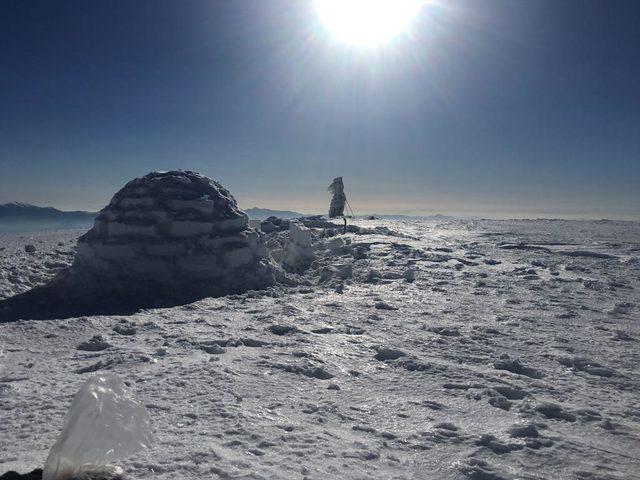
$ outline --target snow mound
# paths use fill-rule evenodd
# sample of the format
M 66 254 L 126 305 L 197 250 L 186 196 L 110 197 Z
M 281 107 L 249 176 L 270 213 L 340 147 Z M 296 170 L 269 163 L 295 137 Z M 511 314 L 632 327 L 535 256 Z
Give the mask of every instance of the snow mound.
M 150 445 L 152 438 L 148 414 L 143 406 L 139 404 L 120 378 L 113 374 L 105 374 L 92 377 L 83 385 L 74 398 L 68 413 L 65 427 L 58 439 L 51 449 L 43 469 L 43 480 L 65 480 L 69 479 L 101 476 L 106 477 L 117 475 L 120 469 L 114 463 Z
M 173 292 L 177 289 L 192 290 L 194 284 L 200 284 L 210 294 L 261 288 L 274 283 L 267 260 L 267 250 L 259 233 L 249 227 L 247 215 L 239 209 L 233 196 L 219 183 L 197 173 L 186 171 L 153 172 L 141 178 L 134 179 L 118 192 L 97 217 L 93 228 L 79 239 L 74 264 L 74 270 L 91 274 L 101 285 L 107 283 L 155 292 Z

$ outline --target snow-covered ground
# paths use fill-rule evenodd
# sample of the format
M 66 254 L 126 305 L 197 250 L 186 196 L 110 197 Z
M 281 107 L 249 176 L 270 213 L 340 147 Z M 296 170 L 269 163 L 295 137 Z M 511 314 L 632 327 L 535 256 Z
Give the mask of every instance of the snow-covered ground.
M 351 245 L 336 239 L 317 240 L 318 267 L 301 279 L 305 285 L 202 300 L 188 305 L 144 311 L 128 316 L 93 316 L 0 324 L 0 471 L 40 468 L 62 425 L 73 395 L 92 372 L 112 371 L 124 378 L 149 410 L 156 438 L 153 447 L 126 460 L 122 466 L 131 478 L 418 479 L 567 479 L 592 480 L 640 478 L 640 223 L 622 222 L 509 221 L 421 222 L 362 221 L 364 226 L 384 225 L 405 236 L 347 235 Z M 0 300 L 46 282 L 71 262 L 78 231 L 0 236 Z M 24 252 L 27 243 L 37 247 L 34 253 Z

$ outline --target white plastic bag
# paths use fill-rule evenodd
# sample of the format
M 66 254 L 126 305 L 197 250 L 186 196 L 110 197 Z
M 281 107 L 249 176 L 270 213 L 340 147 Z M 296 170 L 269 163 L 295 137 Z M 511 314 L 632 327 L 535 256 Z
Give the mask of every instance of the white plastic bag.
M 66 480 L 76 477 L 80 478 L 115 475 L 119 474 L 119 469 L 113 463 L 149 446 L 152 439 L 149 417 L 144 406 L 138 403 L 131 392 L 119 377 L 113 374 L 102 374 L 91 377 L 81 388 L 74 398 L 68 413 L 65 427 L 58 439 L 51 449 L 43 469 L 43 480 Z

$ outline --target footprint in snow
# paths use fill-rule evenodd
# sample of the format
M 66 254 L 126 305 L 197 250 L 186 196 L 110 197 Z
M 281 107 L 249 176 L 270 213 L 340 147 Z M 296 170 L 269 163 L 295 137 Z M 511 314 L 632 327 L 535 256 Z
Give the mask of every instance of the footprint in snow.
M 334 375 L 330 373 L 322 367 L 314 365 L 308 361 L 303 363 L 295 364 L 271 364 L 270 367 L 287 372 L 321 380 L 328 380 L 334 377 Z
M 558 362 L 567 367 L 572 368 L 576 371 L 579 371 L 587 373 L 591 375 L 605 377 L 611 377 L 615 375 L 617 371 L 586 358 L 574 357 L 572 358 L 560 358 Z
M 112 344 L 108 343 L 102 335 L 96 335 L 87 341 L 81 343 L 76 347 L 78 350 L 85 351 L 93 352 L 100 351 L 104 350 L 113 346 Z
M 512 426 L 508 431 L 511 437 L 518 438 L 536 438 L 539 436 L 539 432 L 535 424 L 531 423 L 526 424 L 520 424 Z
M 503 443 L 498 440 L 495 436 L 488 434 L 484 434 L 475 442 L 476 446 L 485 447 L 497 454 L 504 454 L 509 453 L 516 450 L 522 450 L 524 447 L 524 445 L 519 443 Z
M 375 308 L 381 310 L 398 310 L 398 308 L 383 301 L 380 301 L 375 303 Z
M 521 400 L 525 398 L 529 393 L 525 390 L 520 389 L 507 386 L 496 386 L 492 388 L 501 395 L 505 397 L 510 400 Z
M 513 404 L 506 397 L 499 395 L 491 396 L 488 401 L 489 404 L 495 407 L 506 411 L 510 410 Z
M 381 347 L 377 349 L 377 353 L 374 356 L 375 359 L 381 361 L 395 360 L 406 355 L 403 351 L 386 347 Z
M 268 330 L 274 334 L 280 336 L 286 335 L 294 333 L 303 333 L 301 330 L 294 326 L 288 325 L 284 325 L 274 324 L 270 326 L 269 325 Z
M 616 330 L 612 337 L 613 341 L 635 341 L 635 338 L 630 335 L 627 333 L 621 330 Z
M 456 327 L 436 326 L 429 328 L 429 332 L 430 331 L 439 335 L 444 336 L 459 336 L 461 335 L 459 329 Z
M 500 360 L 499 360 L 494 363 L 494 368 L 500 370 L 505 370 L 516 374 L 525 376 L 536 379 L 539 379 L 543 377 L 543 374 L 535 368 L 529 367 L 522 364 L 519 359 L 511 359 L 507 354 L 502 355 Z
M 224 348 L 216 342 L 202 342 L 199 346 L 201 350 L 202 350 L 206 353 L 216 355 L 221 355 L 227 352 L 225 348 Z
M 545 402 L 540 404 L 535 407 L 535 411 L 545 416 L 546 418 L 563 420 L 571 422 L 576 422 L 576 416 L 572 413 L 568 411 L 558 404 L 550 402 Z
M 120 323 L 122 324 L 118 324 L 113 327 L 113 331 L 121 335 L 126 336 L 132 336 L 136 334 L 137 333 L 137 329 L 132 325 L 124 323 Z

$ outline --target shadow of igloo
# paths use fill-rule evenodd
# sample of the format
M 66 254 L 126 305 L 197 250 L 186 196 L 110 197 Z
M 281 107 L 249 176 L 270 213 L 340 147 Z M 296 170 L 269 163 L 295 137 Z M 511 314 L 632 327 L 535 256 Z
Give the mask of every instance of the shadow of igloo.
M 233 196 L 218 183 L 193 171 L 151 172 L 128 183 L 97 216 L 94 227 L 79 239 L 73 265 L 48 284 L 0 302 L 0 322 L 24 319 L 48 319 L 101 314 L 127 314 L 143 308 L 173 306 L 192 302 L 201 298 L 264 288 L 275 283 L 273 265 L 269 262 L 267 250 L 260 234 L 249 227 L 247 215 L 239 209 Z

